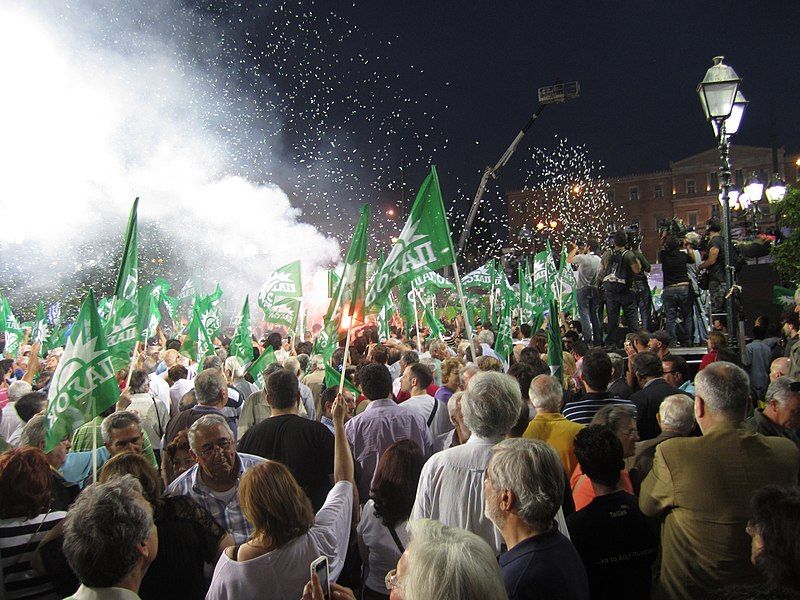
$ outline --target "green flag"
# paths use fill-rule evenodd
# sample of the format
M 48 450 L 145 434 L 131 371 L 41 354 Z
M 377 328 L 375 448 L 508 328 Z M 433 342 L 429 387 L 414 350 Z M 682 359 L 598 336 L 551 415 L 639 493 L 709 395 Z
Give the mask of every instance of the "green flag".
M 276 361 L 274 350 L 272 347 L 267 347 L 250 365 L 247 369 L 247 373 L 249 373 L 259 388 L 264 390 L 265 382 L 263 376 L 263 371 L 270 365 Z
M 333 298 L 335 294 L 338 285 L 341 278 L 339 274 L 335 270 L 331 269 L 327 271 L 328 297 L 329 298 Z
M 138 339 L 144 341 L 153 336 L 160 322 L 161 314 L 158 307 L 158 302 L 154 288 L 150 284 L 140 288 L 138 296 L 138 322 L 137 326 L 138 332 Z
M 393 303 L 390 301 L 384 304 L 378 313 L 377 318 L 378 337 L 379 341 L 384 341 L 390 339 L 391 333 L 389 322 L 389 319 L 393 309 Z
M 319 334 L 316 341 L 314 352 L 322 354 L 326 361 L 329 361 L 338 344 L 339 331 L 347 328 L 347 321 L 343 321 L 343 317 L 347 314 L 349 319 L 364 320 L 364 303 L 366 279 L 367 249 L 368 236 L 367 231 L 370 215 L 370 205 L 363 205 L 360 212 L 360 218 L 354 233 L 344 261 L 342 275 L 330 304 L 324 320 L 323 329 Z
M 293 331 L 297 325 L 300 309 L 300 298 L 283 298 L 278 300 L 274 301 L 272 305 L 264 309 L 265 319 L 267 323 L 285 326 Z
M 187 328 L 187 332 L 182 344 L 180 353 L 188 358 L 197 362 L 199 366 L 198 373 L 202 370 L 202 361 L 204 357 L 214 354 L 214 346 L 211 338 L 204 324 L 197 305 L 192 310 L 192 318 Z
M 491 289 L 493 280 L 492 272 L 493 266 L 493 259 L 477 269 L 469 273 L 462 278 L 461 282 L 464 289 L 469 288 Z
M 22 327 L 13 313 L 7 298 L 2 297 L 2 317 L 0 320 L 0 326 L 4 332 L 5 342 L 5 352 L 14 356 L 18 354 L 23 336 L 23 332 Z
M 105 324 L 105 331 L 107 342 L 115 369 L 120 369 L 128 366 L 131 354 L 138 339 L 137 327 L 138 323 L 138 234 L 137 214 L 139 198 L 136 198 L 130 212 L 125 238 L 122 260 L 118 274 L 112 306 L 110 312 L 109 319 Z
M 574 315 L 577 310 L 577 303 L 576 290 L 577 284 L 576 277 L 571 265 L 567 261 L 568 253 L 565 245 L 563 245 L 561 254 L 559 279 L 560 287 L 561 309 L 565 312 L 569 312 Z
M 106 342 L 101 321 L 97 313 L 93 293 L 90 291 L 71 330 L 65 349 L 52 378 L 49 391 L 45 425 L 46 431 L 45 452 L 49 452 L 77 428 L 100 414 L 117 401 L 119 393 L 112 361 Z
M 419 290 L 425 290 L 429 292 L 446 289 L 450 290 L 455 289 L 455 285 L 434 271 L 427 269 L 425 269 L 422 273 L 413 279 L 412 283 L 415 288 Z
M 423 302 L 423 310 L 425 322 L 430 329 L 430 336 L 434 338 L 442 338 L 445 334 L 445 330 L 442 324 L 425 302 Z
M 563 360 L 561 336 L 559 312 L 555 298 L 551 297 L 549 303 L 550 318 L 547 330 L 548 338 L 547 346 L 548 364 L 552 375 L 560 380 L 562 376 Z
M 431 167 L 431 172 L 423 183 L 416 197 L 408 219 L 398 239 L 367 292 L 366 303 L 368 312 L 376 312 L 383 304 L 391 288 L 401 282 L 408 281 L 427 270 L 434 270 L 453 264 L 455 260 L 455 254 L 442 199 L 438 178 L 435 167 Z
M 33 327 L 32 326 L 31 340 L 33 343 L 40 342 L 42 349 L 49 334 L 49 330 L 47 318 L 43 301 L 40 300 L 37 307 L 36 316 Z
M 790 289 L 779 286 L 773 286 L 773 290 L 774 304 L 781 306 L 795 306 L 794 292 Z
M 324 380 L 326 388 L 338 388 L 341 378 L 341 374 L 329 364 L 326 362 L 325 369 L 325 378 Z M 360 394 L 359 390 L 346 378 L 344 380 L 344 388 L 354 394 L 355 398 L 359 398 Z
M 236 327 L 236 331 L 230 343 L 229 350 L 229 355 L 238 358 L 242 364 L 247 364 L 253 360 L 253 349 L 250 330 L 250 321 L 249 294 L 245 299 L 239 319 Z
M 97 303 L 97 310 L 100 317 L 104 322 L 108 319 L 110 315 L 113 302 L 113 298 L 105 297 L 100 299 Z
M 177 330 L 180 323 L 180 318 L 179 313 L 180 303 L 180 299 L 162 293 L 162 299 L 166 307 L 173 325 L 173 329 Z
M 190 277 L 185 283 L 178 294 L 177 299 L 180 301 L 193 299 L 196 295 L 196 289 Z
M 195 301 L 195 307 L 208 335 L 212 340 L 221 334 L 221 320 L 219 312 L 219 301 L 222 295 L 222 290 L 217 282 L 214 292 L 207 296 L 201 297 L 197 297 Z
M 275 270 L 269 278 L 263 285 L 258 295 L 258 305 L 266 312 L 279 300 L 286 298 L 298 298 L 302 297 L 301 264 L 300 259 L 281 267 Z
M 156 299 L 156 303 L 160 304 L 171 288 L 171 284 L 165 279 L 160 277 L 155 280 L 153 287 L 153 293 Z
M 507 364 L 513 351 L 512 324 L 511 311 L 512 313 L 512 306 L 511 302 L 506 302 L 501 309 L 497 331 L 497 338 L 495 344 L 495 351 L 504 358 Z

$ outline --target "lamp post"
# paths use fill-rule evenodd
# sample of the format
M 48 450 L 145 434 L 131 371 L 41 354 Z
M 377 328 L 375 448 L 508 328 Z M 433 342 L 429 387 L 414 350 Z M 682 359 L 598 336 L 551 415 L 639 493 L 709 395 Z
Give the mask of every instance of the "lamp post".
M 706 119 L 710 122 L 718 143 L 720 159 L 721 190 L 720 201 L 722 205 L 725 285 L 726 289 L 725 304 L 731 349 L 737 353 L 741 351 L 739 322 L 737 300 L 735 292 L 735 268 L 732 263 L 731 210 L 729 199 L 731 184 L 731 173 L 729 159 L 730 142 L 729 137 L 737 131 L 747 102 L 739 90 L 741 80 L 733 69 L 723 63 L 724 57 L 718 56 L 713 59 L 713 66 L 708 69 L 703 80 L 696 87 Z

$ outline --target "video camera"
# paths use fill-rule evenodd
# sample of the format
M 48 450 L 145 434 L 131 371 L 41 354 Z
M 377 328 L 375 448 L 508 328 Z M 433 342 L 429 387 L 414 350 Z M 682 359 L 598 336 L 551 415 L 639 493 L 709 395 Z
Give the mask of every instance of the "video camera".
M 642 238 L 638 221 L 637 223 L 633 223 L 623 228 L 623 230 L 627 236 L 627 242 L 626 247 L 630 250 L 639 248 L 642 242 Z
M 689 230 L 682 220 L 676 217 L 671 219 L 660 219 L 658 222 L 658 228 L 659 236 L 662 237 L 665 235 L 674 235 L 680 240 L 684 239 Z

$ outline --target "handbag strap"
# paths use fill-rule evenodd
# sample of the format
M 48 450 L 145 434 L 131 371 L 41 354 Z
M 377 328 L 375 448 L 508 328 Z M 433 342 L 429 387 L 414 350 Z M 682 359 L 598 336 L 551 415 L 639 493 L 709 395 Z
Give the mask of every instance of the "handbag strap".
M 437 412 L 438 408 L 439 400 L 435 399 L 434 397 L 434 402 L 432 410 L 429 417 L 427 421 L 427 426 L 431 427 L 430 426 Z
M 405 553 L 405 549 L 394 527 L 390 527 L 387 525 L 387 529 L 389 530 L 390 534 L 401 554 Z

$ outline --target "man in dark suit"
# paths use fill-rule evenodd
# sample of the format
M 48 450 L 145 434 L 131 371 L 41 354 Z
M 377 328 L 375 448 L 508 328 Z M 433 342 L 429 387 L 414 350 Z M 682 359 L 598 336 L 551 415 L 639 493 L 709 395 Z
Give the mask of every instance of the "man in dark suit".
M 668 383 L 664 378 L 662 362 L 658 355 L 651 352 L 639 352 L 632 357 L 632 368 L 638 382 L 640 389 L 629 398 L 637 405 L 637 426 L 641 440 L 653 439 L 659 435 L 660 429 L 658 425 L 657 416 L 661 403 L 667 396 L 684 393 L 679 389 Z
M 744 423 L 749 404 L 750 387 L 747 374 L 734 364 L 718 360 L 697 374 L 694 413 L 703 435 L 699 437 L 678 437 L 666 440 L 656 447 L 652 469 L 642 483 L 638 505 L 645 514 L 662 520 L 662 563 L 653 599 L 688 600 L 708 597 L 712 591 L 728 585 L 758 584 L 761 578 L 751 562 L 751 541 L 746 531 L 749 515 L 749 500 L 753 492 L 769 484 L 797 485 L 800 451 L 790 440 L 779 437 L 767 437 L 749 430 Z

